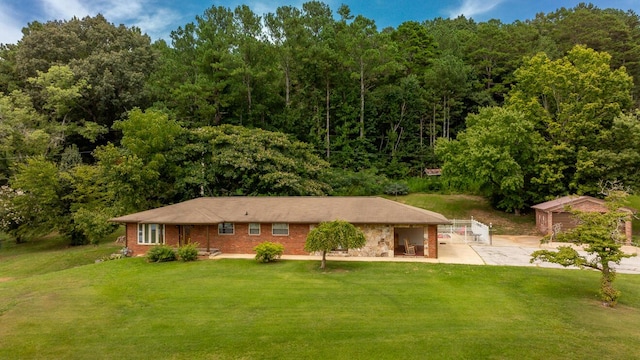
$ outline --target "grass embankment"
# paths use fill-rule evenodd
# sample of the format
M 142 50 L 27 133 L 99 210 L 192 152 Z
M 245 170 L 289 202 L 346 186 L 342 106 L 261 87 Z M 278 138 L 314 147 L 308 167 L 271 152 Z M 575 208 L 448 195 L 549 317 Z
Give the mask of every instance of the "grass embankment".
M 640 358 L 636 348 L 640 334 L 640 276 L 620 275 L 617 284 L 624 294 L 619 305 L 614 309 L 603 308 L 596 299 L 599 277 L 594 272 L 550 269 L 406 263 L 329 262 L 327 272 L 318 271 L 319 262 L 285 261 L 267 265 L 248 260 L 226 260 L 148 264 L 142 259 L 125 259 L 89 265 L 0 283 L 0 359 L 42 358 L 71 359 L 103 358 L 138 359 L 313 359 L 480 358 Z
M 123 246 L 114 244 L 114 239 L 119 235 L 124 234 L 122 229 L 97 245 L 78 246 L 72 247 L 67 245 L 69 241 L 57 236 L 46 237 L 18 244 L 10 240 L 5 234 L 0 233 L 0 281 L 21 278 L 58 271 L 78 266 L 94 263 L 96 259 L 118 251 Z
M 535 219 L 533 211 L 523 215 L 516 215 L 507 213 L 493 209 L 485 198 L 479 196 L 463 195 L 453 195 L 425 194 L 419 193 L 405 196 L 391 197 L 389 198 L 411 205 L 440 213 L 450 219 L 470 219 L 471 217 L 485 224 L 493 224 L 493 234 L 528 235 L 540 235 L 536 232 L 535 225 Z

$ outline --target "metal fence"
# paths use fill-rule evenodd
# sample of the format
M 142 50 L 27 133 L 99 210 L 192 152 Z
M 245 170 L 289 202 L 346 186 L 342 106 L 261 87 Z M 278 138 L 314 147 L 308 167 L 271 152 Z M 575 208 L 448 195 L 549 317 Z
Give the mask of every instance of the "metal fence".
M 462 243 L 491 244 L 490 230 L 490 226 L 482 223 L 471 218 L 471 220 L 467 220 L 453 219 L 451 225 L 438 225 L 438 234 L 443 237 L 448 237 L 451 242 Z

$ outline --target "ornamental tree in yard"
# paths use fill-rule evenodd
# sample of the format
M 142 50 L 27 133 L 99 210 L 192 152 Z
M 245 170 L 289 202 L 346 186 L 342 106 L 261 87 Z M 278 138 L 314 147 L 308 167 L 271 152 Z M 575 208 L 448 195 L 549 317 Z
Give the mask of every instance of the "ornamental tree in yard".
M 322 256 L 321 269 L 324 269 L 326 264 L 326 253 L 331 250 L 340 248 L 344 249 L 353 248 L 359 248 L 365 245 L 366 239 L 363 232 L 352 224 L 342 220 L 336 220 L 331 222 L 324 222 L 320 224 L 309 233 L 305 245 L 305 251 L 311 252 L 322 251 Z
M 537 260 L 559 264 L 565 267 L 570 266 L 577 266 L 581 268 L 588 268 L 600 271 L 602 275 L 599 295 L 605 306 L 614 307 L 621 293 L 612 286 L 615 278 L 615 269 L 611 267 L 611 263 L 620 264 L 622 259 L 632 257 L 636 254 L 626 254 L 621 250 L 621 246 L 625 240 L 625 234 L 620 231 L 621 227 L 629 217 L 629 213 L 621 210 L 622 202 L 626 193 L 619 191 L 612 191 L 608 193 L 606 204 L 609 211 L 605 213 L 570 210 L 579 221 L 575 228 L 557 235 L 557 240 L 583 246 L 588 255 L 582 255 L 571 246 L 559 246 L 556 251 L 546 250 L 539 250 L 532 253 L 531 263 Z

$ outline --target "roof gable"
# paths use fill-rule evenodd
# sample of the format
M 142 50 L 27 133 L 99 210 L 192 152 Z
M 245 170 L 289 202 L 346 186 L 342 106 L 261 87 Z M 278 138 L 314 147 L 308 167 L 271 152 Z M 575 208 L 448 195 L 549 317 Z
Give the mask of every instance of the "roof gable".
M 538 204 L 532 206 L 532 208 L 539 209 L 545 211 L 564 211 L 565 206 L 575 206 L 582 203 L 587 202 L 591 202 L 600 205 L 604 205 L 604 200 L 603 200 L 588 196 L 582 196 L 570 195 L 562 197 L 549 201 Z
M 127 223 L 197 224 L 212 224 L 224 222 L 247 223 L 251 222 L 268 223 L 284 222 L 289 223 L 317 223 L 339 219 L 358 224 L 448 224 L 449 220 L 440 214 L 379 197 L 207 197 L 190 200 L 176 204 L 110 219 L 114 222 Z
M 565 212 L 565 207 L 569 206 L 575 208 L 579 208 L 587 203 L 591 203 L 606 209 L 605 200 L 600 199 L 589 196 L 585 196 L 569 195 L 531 206 L 531 208 L 538 209 L 547 212 Z M 636 210 L 628 207 L 622 207 L 619 209 L 626 212 L 635 213 Z

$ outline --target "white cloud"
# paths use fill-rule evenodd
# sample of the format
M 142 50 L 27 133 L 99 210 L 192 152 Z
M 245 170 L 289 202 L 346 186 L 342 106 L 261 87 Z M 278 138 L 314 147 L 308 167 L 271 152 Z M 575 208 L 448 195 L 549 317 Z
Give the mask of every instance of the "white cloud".
M 168 9 L 158 9 L 151 13 L 139 16 L 134 20 L 132 25 L 140 28 L 143 33 L 147 33 L 152 39 L 166 38 L 171 30 L 175 30 L 170 26 L 181 18 L 180 14 Z
M 0 43 L 7 44 L 14 44 L 23 37 L 22 36 L 21 29 L 26 25 L 17 20 L 18 17 L 14 10 L 8 6 L 0 3 Z
M 449 12 L 449 18 L 455 18 L 461 15 L 463 15 L 468 18 L 483 14 L 490 11 L 500 4 L 506 0 L 463 0 L 462 4 L 458 8 L 454 9 Z
M 79 0 L 41 0 L 42 6 L 48 20 L 49 19 L 69 19 L 74 16 L 81 18 L 91 14 L 89 9 L 84 6 Z
M 155 39 L 167 36 L 173 23 L 181 18 L 180 13 L 176 10 L 166 7 L 159 6 L 158 1 L 150 0 L 93 0 L 89 1 L 75 0 L 40 0 L 44 15 L 47 20 L 56 19 L 61 19 L 68 20 L 74 16 L 81 18 L 88 15 L 93 17 L 99 13 L 103 15 L 108 21 L 117 25 L 122 24 L 139 27 L 142 32 L 148 34 Z

